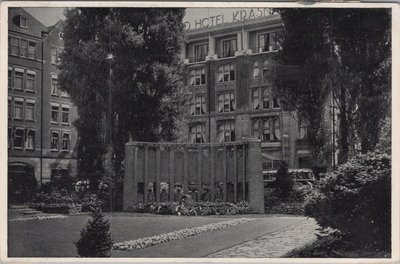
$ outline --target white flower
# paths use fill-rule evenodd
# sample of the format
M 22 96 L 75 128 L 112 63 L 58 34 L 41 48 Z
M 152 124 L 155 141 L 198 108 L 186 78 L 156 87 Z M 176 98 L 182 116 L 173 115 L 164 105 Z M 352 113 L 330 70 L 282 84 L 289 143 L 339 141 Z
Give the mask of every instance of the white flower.
M 197 227 L 191 228 L 187 228 L 164 234 L 127 241 L 115 243 L 114 242 L 113 249 L 118 250 L 127 250 L 140 249 L 170 241 L 182 239 L 190 236 L 194 236 L 203 233 L 226 228 L 237 225 L 243 223 L 251 221 L 253 219 L 245 218 L 239 218 L 241 219 L 236 219 L 222 222 L 218 223 L 214 223 Z

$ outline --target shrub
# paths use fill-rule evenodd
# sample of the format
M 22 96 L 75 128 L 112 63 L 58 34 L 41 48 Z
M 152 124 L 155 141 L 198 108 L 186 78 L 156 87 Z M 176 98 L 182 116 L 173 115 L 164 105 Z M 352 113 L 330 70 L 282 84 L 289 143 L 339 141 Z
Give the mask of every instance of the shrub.
M 31 204 L 30 202 L 29 207 L 42 211 L 46 213 L 68 213 L 69 209 L 74 208 L 80 203 L 78 197 L 55 191 L 48 193 L 43 192 L 35 194 L 35 195 L 32 199 Z
M 81 202 L 82 206 L 82 212 L 93 212 L 99 208 L 102 208 L 103 202 L 100 200 L 98 198 L 96 194 L 86 194 L 83 198 Z
M 109 221 L 105 219 L 98 208 L 92 213 L 92 218 L 88 222 L 87 227 L 81 230 L 81 236 L 79 240 L 75 243 L 77 250 L 78 255 L 81 257 L 110 257 L 113 243 L 110 233 L 109 234 L 110 225 Z
M 265 188 L 264 191 L 264 197 L 265 205 L 269 206 L 273 206 L 278 204 L 280 200 L 277 196 L 275 190 L 275 188 Z
M 171 203 L 141 203 L 135 206 L 134 209 L 135 212 L 145 213 L 149 213 L 167 215 L 179 215 L 194 216 L 203 215 L 201 216 L 210 215 L 227 215 L 246 214 L 251 212 L 251 208 L 248 202 L 242 201 L 236 204 L 227 202 L 199 202 L 186 205 L 185 204 Z
M 367 247 L 377 249 L 390 249 L 391 227 L 391 159 L 390 155 L 374 152 L 362 155 L 358 155 L 339 167 L 338 170 L 327 174 L 325 178 L 321 182 L 319 188 L 315 188 L 311 194 L 306 199 L 305 207 L 306 215 L 314 217 L 321 227 L 330 227 L 339 230 L 342 235 L 348 240 Z
M 288 198 L 290 201 L 297 202 L 304 202 L 307 196 L 312 192 L 312 188 L 310 185 L 306 184 L 298 183 L 294 183 L 291 193 L 290 193 Z
M 277 172 L 276 179 L 274 182 L 274 187 L 276 188 L 275 192 L 276 192 L 277 197 L 285 201 L 289 196 L 293 188 L 294 182 L 293 178 L 289 175 L 288 170 L 288 165 L 286 162 L 282 162 Z

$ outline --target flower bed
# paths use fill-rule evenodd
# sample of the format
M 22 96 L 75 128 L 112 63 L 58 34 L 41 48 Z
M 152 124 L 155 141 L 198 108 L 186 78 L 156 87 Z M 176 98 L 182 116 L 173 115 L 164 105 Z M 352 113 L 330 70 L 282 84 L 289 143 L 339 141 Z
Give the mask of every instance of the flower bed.
M 226 215 L 247 214 L 252 212 L 249 203 L 244 201 L 242 201 L 236 204 L 227 202 L 199 202 L 191 204 L 167 203 L 141 203 L 135 206 L 133 210 L 134 212 L 145 213 L 159 214 L 166 215 L 176 215 L 195 216 L 218 215 Z
M 222 222 L 205 225 L 199 227 L 182 229 L 172 232 L 154 236 L 142 238 L 134 240 L 126 241 L 122 242 L 114 243 L 113 248 L 115 250 L 123 250 L 128 251 L 145 248 L 167 242 L 181 239 L 200 234 L 206 232 L 211 232 L 217 230 L 224 229 L 233 226 L 251 221 L 251 219 L 247 218 L 241 218 L 239 219 L 231 220 Z
M 39 216 L 27 217 L 17 218 L 9 220 L 11 222 L 27 221 L 34 220 L 39 220 L 56 219 L 60 219 L 67 218 L 67 216 L 59 215 L 51 215 L 47 216 Z

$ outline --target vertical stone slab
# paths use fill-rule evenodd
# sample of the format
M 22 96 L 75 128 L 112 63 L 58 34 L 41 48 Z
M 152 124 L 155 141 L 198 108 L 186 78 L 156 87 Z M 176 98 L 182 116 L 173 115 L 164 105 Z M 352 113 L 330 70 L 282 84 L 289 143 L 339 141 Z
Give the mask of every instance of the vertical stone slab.
M 183 192 L 187 194 L 189 190 L 188 187 L 188 155 L 188 146 L 185 146 L 184 149 L 184 167 L 183 184 L 183 188 L 184 188 Z
M 202 193 L 202 154 L 203 150 L 201 146 L 198 146 L 197 166 L 197 185 L 198 197 L 198 201 L 200 201 Z
M 125 148 L 125 167 L 124 176 L 123 197 L 123 210 L 126 211 L 132 211 L 133 209 L 134 204 L 133 202 L 134 198 L 133 188 L 134 182 L 133 177 L 134 177 L 133 173 L 134 153 L 134 147 L 130 145 L 126 145 Z
M 236 144 L 234 147 L 233 159 L 233 163 L 234 179 L 234 202 L 236 203 L 238 200 L 238 193 L 237 189 L 238 185 L 238 181 L 237 164 L 237 154 L 238 148 Z
M 223 146 L 223 173 L 222 177 L 223 181 L 223 200 L 226 201 L 227 201 L 227 157 L 226 159 L 227 151 L 227 146 Z
M 133 199 L 133 204 L 137 204 L 138 202 L 138 190 L 137 179 L 139 174 L 138 165 L 139 161 L 138 157 L 139 153 L 138 154 L 139 148 L 136 144 L 134 147 L 134 151 L 133 174 L 133 186 L 132 190 L 134 194 Z
M 155 188 L 156 200 L 158 202 L 160 202 L 160 194 L 161 190 L 160 186 L 161 168 L 161 156 L 160 147 L 158 146 L 156 146 L 156 184 Z
M 255 212 L 260 213 L 265 213 L 264 204 L 264 192 L 262 171 L 261 152 L 261 144 L 260 140 L 254 139 L 248 139 L 248 153 L 246 161 L 246 166 L 247 176 L 249 187 L 249 202 Z
M 242 144 L 242 194 L 243 200 L 246 200 L 246 166 L 246 149 L 248 146 L 244 144 L 243 146 Z
M 210 147 L 210 168 L 211 172 L 210 173 L 211 177 L 210 182 L 211 200 L 211 201 L 215 201 L 215 160 L 215 147 L 211 146 Z
M 174 173 L 174 152 L 175 151 L 172 146 L 170 146 L 169 151 L 169 198 L 170 202 L 173 202 L 174 200 L 174 186 L 175 182 L 174 177 L 175 176 Z
M 148 187 L 149 169 L 149 148 L 147 144 L 146 144 L 144 148 L 144 184 L 144 202 L 148 202 Z

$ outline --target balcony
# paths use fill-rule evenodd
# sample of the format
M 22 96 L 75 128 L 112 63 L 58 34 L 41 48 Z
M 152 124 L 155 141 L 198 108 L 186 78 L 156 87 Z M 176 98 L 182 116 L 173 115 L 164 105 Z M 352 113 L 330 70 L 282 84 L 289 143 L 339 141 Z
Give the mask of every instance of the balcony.
M 250 48 L 252 50 L 252 54 L 262 53 L 267 52 L 271 52 L 278 51 L 279 49 L 278 45 L 276 44 L 277 45 L 265 46 L 254 46 Z
M 229 50 L 231 51 L 223 52 L 222 52 L 218 54 L 218 58 L 225 58 L 234 57 L 235 55 L 236 50 Z
M 200 56 L 188 56 L 187 58 L 190 64 L 191 63 L 202 62 L 206 61 L 206 59 L 207 55 L 202 55 Z

